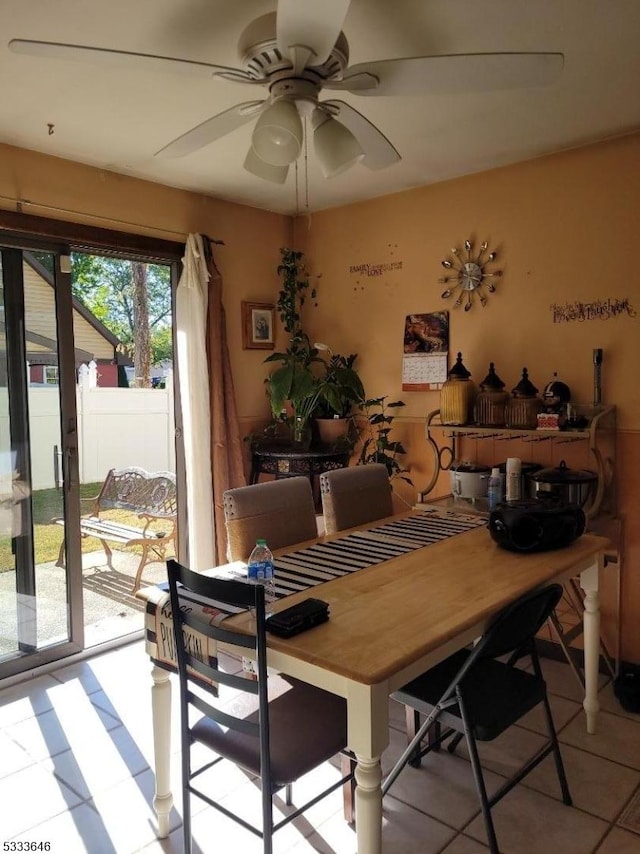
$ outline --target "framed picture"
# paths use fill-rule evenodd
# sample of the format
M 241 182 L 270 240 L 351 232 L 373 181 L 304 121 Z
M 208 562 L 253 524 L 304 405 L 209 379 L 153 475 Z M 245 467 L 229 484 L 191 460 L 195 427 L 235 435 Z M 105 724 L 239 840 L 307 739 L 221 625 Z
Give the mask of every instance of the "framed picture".
M 242 302 L 243 344 L 244 349 L 274 349 L 275 308 L 273 304 Z

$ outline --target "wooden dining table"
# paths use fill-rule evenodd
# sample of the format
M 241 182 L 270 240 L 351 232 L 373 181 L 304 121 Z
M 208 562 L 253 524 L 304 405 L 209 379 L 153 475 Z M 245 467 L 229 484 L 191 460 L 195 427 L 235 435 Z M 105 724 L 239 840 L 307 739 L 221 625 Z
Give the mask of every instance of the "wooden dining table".
M 330 621 L 286 640 L 268 635 L 268 662 L 271 667 L 346 698 L 348 712 L 348 747 L 357 755 L 356 822 L 358 854 L 379 854 L 382 850 L 381 755 L 389 743 L 389 694 L 481 635 L 495 614 L 521 595 L 540 586 L 578 577 L 584 594 L 584 629 L 585 689 L 584 706 L 587 732 L 595 733 L 598 709 L 599 617 L 598 581 L 608 540 L 587 533 L 568 547 L 552 551 L 525 554 L 506 551 L 493 542 L 486 527 L 478 527 L 279 600 L 276 611 L 314 595 L 330 603 Z M 169 835 L 169 814 L 173 801 L 169 783 L 171 670 L 176 671 L 166 650 L 162 657 L 158 651 L 159 638 L 147 631 L 147 650 L 152 659 L 152 698 L 156 784 L 154 806 L 158 819 L 158 837 Z M 155 588 L 145 588 L 137 594 L 147 601 L 147 625 L 157 625 L 158 612 L 171 625 L 167 593 Z M 227 618 L 236 626 L 251 629 L 251 615 L 244 613 Z M 343 536 L 345 532 L 313 541 L 320 543 Z M 225 573 L 225 566 L 210 570 L 214 574 Z

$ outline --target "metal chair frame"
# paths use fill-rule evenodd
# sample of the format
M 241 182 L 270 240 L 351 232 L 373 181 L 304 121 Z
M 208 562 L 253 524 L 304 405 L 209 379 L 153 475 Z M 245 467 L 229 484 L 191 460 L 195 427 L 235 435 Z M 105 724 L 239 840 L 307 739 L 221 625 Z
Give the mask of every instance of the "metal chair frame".
M 562 587 L 556 584 L 526 595 L 502 611 L 472 649 L 459 651 L 391 696 L 414 711 L 416 724 L 420 713 L 426 715 L 424 722 L 417 728 L 406 749 L 383 783 L 382 792 L 386 794 L 406 764 L 418 766 L 422 757 L 451 738 L 448 748 L 452 753 L 462 737 L 466 737 L 473 772 L 491 853 L 498 854 L 499 850 L 490 809 L 548 755 L 553 753 L 564 804 L 572 803 L 535 642 L 535 636 L 557 604 L 562 594 Z M 539 703 L 543 703 L 549 739 L 547 744 L 489 798 L 486 790 L 476 742 L 493 739 Z M 506 707 L 492 717 L 490 723 L 474 720 L 473 712 L 485 686 L 492 683 L 482 677 L 493 673 L 493 685 L 503 677 L 507 696 L 510 682 L 514 685 L 514 668 L 518 659 L 527 654 L 531 656 L 534 674 L 519 672 L 517 689 L 525 693 L 513 698 L 513 708 Z M 499 661 L 495 659 L 510 654 L 508 661 Z M 429 741 L 425 747 L 420 746 L 426 735 Z M 439 699 L 433 699 L 443 686 Z
M 273 834 L 333 791 L 354 779 L 355 758 L 350 757 L 349 773 L 276 823 L 273 819 L 273 797 L 279 788 L 286 788 L 285 798 L 287 805 L 291 805 L 291 781 L 276 786 L 271 774 L 270 717 L 268 686 L 264 588 L 260 585 L 249 585 L 244 582 L 211 578 L 183 567 L 173 559 L 167 562 L 180 687 L 184 843 L 186 853 L 192 850 L 190 796 L 195 795 L 263 840 L 265 854 L 271 854 Z M 191 746 L 197 740 L 189 714 L 190 709 L 196 709 L 206 718 L 247 738 L 259 740 L 260 778 L 262 809 L 262 825 L 258 827 L 230 811 L 193 784 L 193 780 L 227 756 L 220 755 L 193 771 L 191 764 Z M 255 634 L 248 634 L 228 628 L 203 621 L 201 615 L 180 606 L 178 589 L 181 585 L 203 599 L 240 608 L 255 608 Z M 184 643 L 184 629 L 201 634 L 219 643 L 232 646 L 255 657 L 257 678 L 251 679 L 222 670 L 216 659 L 202 660 L 202 650 Z M 218 684 L 245 692 L 258 699 L 258 714 L 250 719 L 216 707 L 204 697 L 208 694 L 216 697 Z M 327 724 L 323 721 L 318 721 L 318 729 Z

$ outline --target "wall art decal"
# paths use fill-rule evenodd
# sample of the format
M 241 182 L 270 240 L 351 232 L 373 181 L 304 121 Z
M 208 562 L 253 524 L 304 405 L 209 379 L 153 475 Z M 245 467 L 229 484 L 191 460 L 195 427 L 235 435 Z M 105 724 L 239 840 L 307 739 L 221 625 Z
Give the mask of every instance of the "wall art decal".
M 627 297 L 622 299 L 610 298 L 588 302 L 575 301 L 562 304 L 553 303 L 550 307 L 554 323 L 579 322 L 594 320 L 607 320 L 620 315 L 626 315 L 630 317 L 636 317 L 636 311 Z

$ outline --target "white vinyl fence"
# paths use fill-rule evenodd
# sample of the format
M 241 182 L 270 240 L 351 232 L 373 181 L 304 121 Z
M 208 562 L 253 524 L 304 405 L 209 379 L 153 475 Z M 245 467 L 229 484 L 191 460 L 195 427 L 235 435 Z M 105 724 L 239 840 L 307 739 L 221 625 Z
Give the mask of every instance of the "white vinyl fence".
M 109 469 L 136 466 L 152 471 L 166 470 L 175 472 L 174 406 L 172 377 L 168 377 L 167 389 L 131 389 L 90 387 L 81 383 L 77 388 L 78 434 L 79 444 L 79 474 L 81 483 L 102 482 Z M 59 391 L 57 387 L 29 387 L 29 403 L 32 461 L 32 490 L 55 487 L 55 448 L 61 449 L 59 405 Z M 0 416 L 0 436 L 8 435 L 7 416 Z

